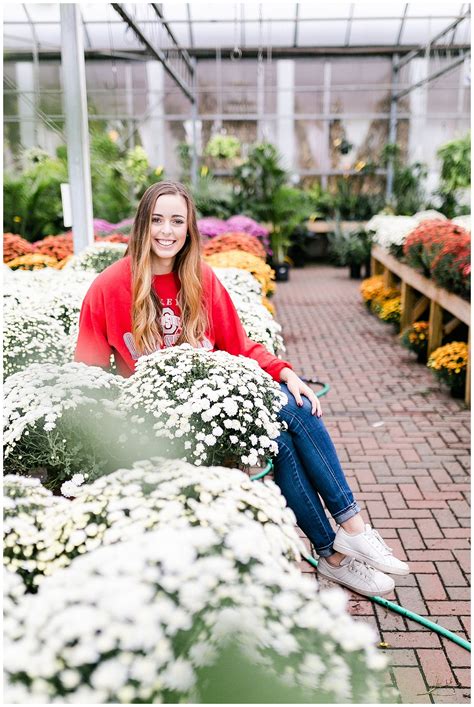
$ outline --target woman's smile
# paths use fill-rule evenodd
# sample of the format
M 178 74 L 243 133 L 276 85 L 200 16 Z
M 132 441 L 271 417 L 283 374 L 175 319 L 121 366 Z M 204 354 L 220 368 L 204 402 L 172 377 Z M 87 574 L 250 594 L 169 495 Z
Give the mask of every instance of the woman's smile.
M 167 248 L 169 248 L 176 243 L 176 240 L 164 239 L 153 239 L 161 246 Z

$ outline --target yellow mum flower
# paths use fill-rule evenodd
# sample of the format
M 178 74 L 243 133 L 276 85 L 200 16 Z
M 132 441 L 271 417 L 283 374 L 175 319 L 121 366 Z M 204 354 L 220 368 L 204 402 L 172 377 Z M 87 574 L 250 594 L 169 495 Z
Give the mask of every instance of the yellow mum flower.
M 275 274 L 271 267 L 265 263 L 263 259 L 247 252 L 236 250 L 232 250 L 207 256 L 203 259 L 213 267 L 224 268 L 234 267 L 249 271 L 258 280 L 262 287 L 263 295 L 265 296 L 275 291 Z
M 59 262 L 54 258 L 36 253 L 20 256 L 8 262 L 7 265 L 13 270 L 21 269 L 22 270 L 36 270 L 48 267 L 56 268 Z

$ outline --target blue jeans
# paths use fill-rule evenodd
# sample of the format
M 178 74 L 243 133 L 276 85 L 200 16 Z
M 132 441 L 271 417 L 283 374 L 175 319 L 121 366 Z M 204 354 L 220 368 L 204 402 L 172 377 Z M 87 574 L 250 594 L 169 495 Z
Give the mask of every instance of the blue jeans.
M 303 406 L 299 408 L 294 397 L 285 384 L 280 384 L 289 401 L 279 413 L 279 419 L 287 423 L 288 429 L 280 434 L 277 440 L 279 451 L 274 464 L 274 479 L 296 516 L 298 524 L 314 546 L 319 556 L 326 557 L 334 552 L 332 547 L 335 535 L 321 502 L 321 497 L 335 521 L 340 524 L 360 512 L 360 508 L 354 498 L 338 459 L 334 445 L 321 419 L 311 413 L 311 404 L 308 398 L 302 396 Z

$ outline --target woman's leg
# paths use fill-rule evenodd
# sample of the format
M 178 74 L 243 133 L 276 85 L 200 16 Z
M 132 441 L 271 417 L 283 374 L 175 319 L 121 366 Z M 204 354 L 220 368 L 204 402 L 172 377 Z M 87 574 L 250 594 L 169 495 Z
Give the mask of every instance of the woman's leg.
M 315 491 L 320 495 L 333 518 L 341 526 L 337 532 L 333 544 L 334 548 L 339 554 L 331 559 L 336 565 L 345 554 L 367 563 L 381 571 L 397 574 L 406 574 L 410 571 L 407 564 L 393 557 L 392 551 L 373 528 L 363 522 L 359 507 L 348 484 L 341 466 L 333 443 L 321 419 L 311 413 L 311 405 L 308 399 L 303 397 L 303 406 L 299 408 L 294 397 L 282 383 L 282 389 L 288 397 L 288 402 L 280 412 L 279 417 L 287 423 L 288 427 L 286 434 L 290 435 L 296 454 L 300 461 L 306 478 Z
M 392 592 L 395 584 L 390 577 L 333 550 L 333 543 L 336 536 L 327 518 L 319 497 L 310 483 L 300 460 L 290 432 L 285 431 L 278 438 L 279 453 L 275 461 L 274 478 L 286 499 L 289 506 L 294 511 L 298 524 L 314 545 L 319 556 L 318 574 L 358 592 L 370 596 L 382 595 Z M 339 557 L 340 561 L 335 564 L 332 560 Z
M 293 396 L 288 390 L 285 384 L 281 384 L 282 389 L 288 397 L 288 404 L 284 406 L 280 412 L 279 417 L 287 423 L 289 433 L 308 480 L 315 491 L 320 494 L 331 515 L 338 524 L 345 525 L 348 520 L 360 514 L 360 509 L 349 486 L 341 466 L 333 443 L 321 419 L 311 413 L 311 404 L 307 398 L 303 397 L 303 406 L 299 408 Z
M 274 465 L 274 480 L 280 488 L 287 501 L 288 505 L 294 512 L 299 526 L 314 545 L 319 556 L 327 557 L 334 553 L 332 546 L 335 534 L 327 517 L 320 499 L 308 479 L 293 442 L 292 435 L 288 432 L 282 432 L 278 439 L 279 452 Z

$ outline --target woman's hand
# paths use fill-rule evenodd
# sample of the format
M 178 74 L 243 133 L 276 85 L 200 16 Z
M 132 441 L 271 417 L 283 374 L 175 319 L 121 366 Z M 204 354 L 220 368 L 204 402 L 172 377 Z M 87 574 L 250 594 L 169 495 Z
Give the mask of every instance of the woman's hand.
M 312 407 L 312 415 L 316 414 L 319 418 L 323 414 L 319 400 L 315 394 L 308 385 L 307 385 L 298 377 L 294 371 L 289 368 L 283 368 L 280 374 L 280 381 L 286 383 L 289 390 L 295 398 L 297 405 L 301 407 L 303 403 L 301 396 L 303 395 L 310 400 Z

